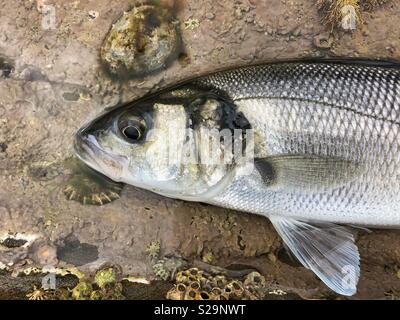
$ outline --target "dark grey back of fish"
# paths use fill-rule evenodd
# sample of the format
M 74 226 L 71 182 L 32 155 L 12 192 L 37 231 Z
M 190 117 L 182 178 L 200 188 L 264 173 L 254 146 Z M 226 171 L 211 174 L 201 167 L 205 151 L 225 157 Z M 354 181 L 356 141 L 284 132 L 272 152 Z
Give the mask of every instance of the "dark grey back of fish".
M 400 67 L 394 64 L 392 65 L 375 63 L 336 63 L 314 62 L 290 62 L 246 67 L 214 74 L 195 81 L 195 85 L 216 90 L 228 95 L 233 100 L 249 98 L 270 98 L 293 99 L 325 104 L 337 108 L 349 111 L 365 116 L 394 123 L 400 125 Z

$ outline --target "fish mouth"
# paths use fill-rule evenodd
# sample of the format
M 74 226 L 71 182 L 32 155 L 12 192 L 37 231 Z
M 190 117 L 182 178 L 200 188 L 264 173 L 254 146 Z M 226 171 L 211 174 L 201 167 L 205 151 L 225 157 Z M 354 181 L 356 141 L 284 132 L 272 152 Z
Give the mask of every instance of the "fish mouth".
M 81 132 L 78 132 L 75 137 L 74 142 L 74 149 L 76 154 L 80 160 L 93 169 L 105 175 L 111 179 L 115 181 L 121 181 L 124 172 L 128 165 L 128 161 L 127 157 L 121 155 L 117 155 L 111 154 L 102 149 L 96 139 L 93 135 L 82 135 Z

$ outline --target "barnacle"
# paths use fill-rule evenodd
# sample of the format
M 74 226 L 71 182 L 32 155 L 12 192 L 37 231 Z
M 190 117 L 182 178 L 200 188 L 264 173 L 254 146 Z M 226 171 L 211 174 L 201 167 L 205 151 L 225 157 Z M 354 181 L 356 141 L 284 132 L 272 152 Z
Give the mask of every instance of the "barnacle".
M 121 300 L 125 298 L 122 292 L 123 288 L 121 283 L 108 283 L 103 287 L 99 290 L 96 290 L 92 292 L 90 296 L 90 300 Z
M 37 288 L 35 285 L 33 288 L 33 291 L 27 294 L 26 293 L 26 297 L 30 300 L 46 300 L 49 298 L 46 292 L 46 291 L 41 288 Z
M 72 171 L 72 176 L 66 183 L 66 185 L 63 191 L 67 199 L 77 201 L 83 204 L 102 205 L 109 203 L 119 198 L 123 185 L 123 184 L 115 182 L 92 169 L 87 166 L 80 161 L 78 163 L 74 158 L 66 164 L 67 168 L 69 166 Z
M 323 22 L 327 25 L 332 29 L 336 26 L 341 28 L 346 31 L 353 30 L 356 28 L 357 24 L 361 22 L 360 5 L 360 0 L 317 0 L 317 7 L 322 11 L 324 15 Z
M 398 290 L 391 290 L 383 294 L 391 300 L 400 300 L 400 291 Z
M 265 286 L 265 279 L 260 273 L 256 272 L 250 272 L 246 277 L 244 281 L 244 285 L 246 286 L 250 286 L 261 287 Z
M 118 276 L 115 268 L 111 267 L 98 270 L 95 274 L 93 282 L 88 280 L 83 273 L 74 268 L 63 269 L 51 267 L 44 267 L 41 269 L 31 267 L 20 271 L 27 275 L 31 274 L 32 272 L 46 274 L 50 272 L 62 276 L 73 275 L 80 280 L 71 290 L 70 287 L 58 287 L 54 290 L 49 290 L 44 287 L 38 287 L 34 286 L 32 291 L 25 296 L 30 300 L 103 300 L 118 300 L 125 299 L 122 282 L 118 281 Z M 15 274 L 17 277 L 19 274 Z
M 191 18 L 189 19 L 184 22 L 185 28 L 185 29 L 189 29 L 193 30 L 199 27 L 200 25 L 200 23 L 198 19 L 195 19 Z
M 285 295 L 288 293 L 280 289 L 275 289 L 273 290 L 268 292 L 268 294 L 276 295 L 280 296 Z
M 214 257 L 213 258 L 213 253 L 210 251 L 206 252 L 204 252 L 202 256 L 202 261 L 206 263 L 210 263 L 212 262 Z
M 116 274 L 113 268 L 110 267 L 110 268 L 100 270 L 96 272 L 95 278 L 95 282 L 100 288 L 104 288 L 107 284 L 111 284 L 116 282 Z
M 96 290 L 92 292 L 91 292 L 90 296 L 90 300 L 101 300 L 102 298 L 102 292 L 100 290 Z
M 160 69 L 173 60 L 177 55 L 181 42 L 177 24 L 173 20 L 170 10 L 162 6 L 142 5 L 131 9 L 123 14 L 112 26 L 102 45 L 100 54 L 102 62 L 109 74 L 121 78 L 129 78 L 153 72 Z
M 92 97 L 90 93 L 86 91 L 80 91 L 79 94 L 79 99 L 84 101 L 88 101 L 92 99 Z
M 176 275 L 176 283 L 172 289 L 167 294 L 167 299 L 176 300 L 224 300 L 235 299 L 260 299 L 262 296 L 261 288 L 265 287 L 265 278 L 257 272 L 252 272 L 245 277 L 244 281 L 236 279 L 230 279 L 221 274 L 214 274 L 195 268 L 190 268 L 190 269 L 179 271 Z
M 185 295 L 186 291 L 186 285 L 182 283 L 177 283 L 179 284 L 174 285 L 174 287 L 170 290 L 167 292 L 166 297 L 169 300 L 184 300 Z
M 265 288 L 266 284 L 266 280 L 265 279 L 260 273 L 256 272 L 251 272 L 246 276 L 244 281 L 243 283 L 246 290 L 245 291 L 246 299 L 252 300 L 256 300 L 263 296 L 263 292 Z
M 91 283 L 87 281 L 81 281 L 72 289 L 71 294 L 72 298 L 76 300 L 85 300 L 90 299 L 91 295 L 93 291 L 93 287 Z
M 151 259 L 154 259 L 158 257 L 160 250 L 160 241 L 156 240 L 149 243 L 146 249 L 146 251 Z
M 66 288 L 58 288 L 54 293 L 54 299 L 57 300 L 70 300 L 71 298 L 69 290 Z
M 30 267 L 28 268 L 20 270 L 26 275 L 41 273 L 41 269 L 37 267 Z
M 64 295 L 64 299 L 71 298 L 75 300 L 121 300 L 125 298 L 123 294 L 123 287 L 121 283 L 116 281 L 116 276 L 114 271 L 111 267 L 106 269 L 100 270 L 96 273 L 95 278 L 95 283 L 93 284 L 86 280 L 82 280 L 71 290 L 69 290 L 70 296 L 66 293 Z
M 176 280 L 179 284 L 180 283 L 184 284 L 189 283 L 189 274 L 187 270 L 183 270 L 185 271 L 179 271 L 176 275 Z
M 239 298 L 238 299 L 242 297 L 245 290 L 242 282 L 235 280 L 231 280 L 225 287 L 225 293 L 231 295 L 235 298 Z

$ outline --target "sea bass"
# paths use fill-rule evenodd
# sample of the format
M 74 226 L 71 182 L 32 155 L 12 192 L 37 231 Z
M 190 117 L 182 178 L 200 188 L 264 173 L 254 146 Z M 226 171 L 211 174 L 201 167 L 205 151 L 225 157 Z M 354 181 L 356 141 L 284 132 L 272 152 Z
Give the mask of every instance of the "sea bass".
M 75 139 L 75 151 L 86 164 L 110 178 L 173 198 L 203 202 L 265 216 L 269 218 L 287 246 L 303 265 L 313 271 L 331 289 L 343 295 L 355 295 L 360 271 L 359 254 L 352 232 L 342 224 L 392 228 L 400 226 L 400 69 L 396 64 L 376 62 L 310 61 L 276 63 L 238 68 L 201 77 L 108 111 L 79 130 Z

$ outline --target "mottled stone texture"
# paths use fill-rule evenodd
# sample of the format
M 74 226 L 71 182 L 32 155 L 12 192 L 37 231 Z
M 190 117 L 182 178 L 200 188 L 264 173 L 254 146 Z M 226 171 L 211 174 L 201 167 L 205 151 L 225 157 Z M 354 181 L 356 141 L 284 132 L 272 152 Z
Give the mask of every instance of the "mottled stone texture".
M 196 259 L 224 267 L 232 266 L 258 269 L 269 281 L 274 281 L 287 288 L 298 288 L 305 295 L 318 296 L 328 290 L 311 272 L 282 257 L 281 241 L 266 219 L 206 205 L 173 200 L 131 187 L 124 187 L 120 199 L 100 207 L 67 200 L 62 190 L 71 172 L 65 164 L 72 154 L 72 137 L 78 128 L 105 108 L 172 84 L 178 81 L 222 68 L 259 62 L 306 57 L 332 56 L 400 59 L 400 41 L 399 8 L 389 3 L 363 15 L 364 22 L 353 34 L 336 31 L 332 34 L 320 22 L 321 17 L 312 1 L 250 0 L 234 1 L 190 0 L 175 4 L 172 9 L 182 31 L 184 53 L 166 69 L 147 77 L 121 82 L 113 81 L 102 72 L 99 60 L 100 47 L 112 24 L 133 2 L 126 0 L 37 1 L 52 6 L 55 11 L 55 24 L 43 23 L 48 13 L 33 1 L 1 1 L 0 8 L 0 238 L 27 239 L 22 246 L 0 246 L 0 265 L 14 271 L 46 263 L 63 269 L 77 265 L 85 273 L 93 273 L 104 265 L 115 265 L 126 275 L 154 278 L 146 247 L 151 241 L 160 240 L 162 256 L 168 254 L 180 255 L 191 261 Z M 382 298 L 400 290 L 398 275 L 400 264 L 400 234 L 396 231 L 375 231 L 370 234 L 360 229 L 358 239 L 362 260 L 358 298 Z M 0 290 L 9 290 L 0 284 Z M 17 243 L 9 239 L 7 243 Z

